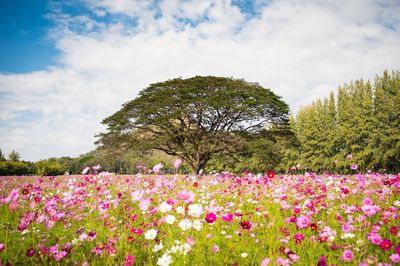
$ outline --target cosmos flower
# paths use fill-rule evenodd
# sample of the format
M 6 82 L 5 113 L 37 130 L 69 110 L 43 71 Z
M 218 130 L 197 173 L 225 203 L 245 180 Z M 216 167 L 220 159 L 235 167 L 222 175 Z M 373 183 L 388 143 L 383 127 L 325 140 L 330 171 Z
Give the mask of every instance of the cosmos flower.
M 213 245 L 211 249 L 213 253 L 214 252 L 215 253 L 219 251 L 219 246 L 217 245 Z
M 201 204 L 191 204 L 190 206 L 189 204 L 188 211 L 188 215 L 192 216 L 193 217 L 199 217 L 201 216 L 203 212 L 203 208 Z
M 170 265 L 173 261 L 171 256 L 168 254 L 166 253 L 161 256 L 163 257 L 160 257 L 157 261 L 157 265 L 162 266 L 166 266 Z
M 36 252 L 35 249 L 31 248 L 26 251 L 26 255 L 27 257 L 31 257 L 35 255 Z
M 159 207 L 158 210 L 163 213 L 171 211 L 172 207 L 171 205 L 166 202 L 162 202 Z
M 182 159 L 179 158 L 175 160 L 174 163 L 174 168 L 179 168 L 180 167 L 182 163 Z
M 124 264 L 122 265 L 127 266 L 132 266 L 135 259 L 135 257 L 131 255 L 129 255 L 125 257 Z
M 157 234 L 157 230 L 153 229 L 148 230 L 145 234 L 145 236 L 144 234 L 146 240 L 152 240 L 156 238 Z
M 174 224 L 174 223 L 176 219 L 177 218 L 173 215 L 167 215 L 165 218 L 166 223 L 170 224 Z
M 160 163 L 158 164 L 154 166 L 153 165 L 152 171 L 155 173 L 159 173 L 161 169 L 163 166 L 163 165 L 164 164 Z
M 346 261 L 352 261 L 353 257 L 353 252 L 350 250 L 344 250 L 342 257 L 343 260 Z
M 297 218 L 296 225 L 300 228 L 304 228 L 309 227 L 311 223 L 310 224 L 310 219 L 309 217 L 305 215 L 302 215 Z
M 179 227 L 184 231 L 185 231 L 191 228 L 192 227 L 192 223 L 189 219 L 185 219 L 181 221 L 178 224 Z
M 383 251 L 387 251 L 391 249 L 393 245 L 393 243 L 388 239 L 383 239 L 380 244 L 380 246 Z
M 192 192 L 185 190 L 183 190 L 179 192 L 177 196 L 177 200 L 180 200 L 185 202 L 189 204 L 193 202 L 195 197 L 195 196 Z
M 216 221 L 217 217 L 215 213 L 208 213 L 205 218 L 205 221 L 210 224 L 214 223 Z

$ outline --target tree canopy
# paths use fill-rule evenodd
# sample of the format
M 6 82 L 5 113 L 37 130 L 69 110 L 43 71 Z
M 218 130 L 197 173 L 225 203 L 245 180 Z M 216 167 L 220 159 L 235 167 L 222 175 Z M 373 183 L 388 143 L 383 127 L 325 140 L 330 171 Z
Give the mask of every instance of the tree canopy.
M 134 148 L 160 150 L 170 155 L 178 156 L 188 163 L 194 171 L 198 172 L 205 167 L 208 161 L 217 154 L 236 151 L 242 147 L 247 137 L 272 127 L 277 128 L 285 126 L 288 121 L 288 105 L 269 89 L 264 88 L 258 84 L 239 79 L 208 76 L 197 76 L 189 79 L 179 78 L 152 84 L 139 93 L 139 97 L 124 104 L 121 109 L 101 122 L 108 126 L 108 131 L 99 135 L 98 144 L 115 150 L 124 151 Z

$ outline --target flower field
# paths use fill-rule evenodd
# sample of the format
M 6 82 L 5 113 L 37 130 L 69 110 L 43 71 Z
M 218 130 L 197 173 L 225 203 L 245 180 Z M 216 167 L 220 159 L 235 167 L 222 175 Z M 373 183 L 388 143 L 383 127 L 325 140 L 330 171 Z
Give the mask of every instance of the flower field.
M 265 175 L 254 175 L 247 173 L 238 176 L 227 173 L 206 176 L 154 175 L 117 176 L 106 174 L 93 174 L 77 176 L 39 177 L 0 177 L 0 265 L 213 265 L 394 265 L 400 262 L 400 228 L 399 223 L 400 193 L 400 176 L 374 174 L 343 176 L 306 174 L 302 175 L 277 175 L 270 172 Z

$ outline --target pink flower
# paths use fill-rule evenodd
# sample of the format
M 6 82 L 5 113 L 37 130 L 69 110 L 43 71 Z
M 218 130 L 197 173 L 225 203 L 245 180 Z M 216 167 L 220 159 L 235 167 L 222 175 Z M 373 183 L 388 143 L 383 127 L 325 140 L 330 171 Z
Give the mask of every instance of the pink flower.
M 57 261 L 59 261 L 67 255 L 67 252 L 65 251 L 60 251 L 62 252 L 57 252 L 54 256 L 53 254 L 53 258 Z
M 308 216 L 302 215 L 297 218 L 297 222 L 296 223 L 299 228 L 305 228 L 310 226 L 310 218 Z
M 353 228 L 351 223 L 344 223 L 342 226 L 342 230 L 345 234 L 346 233 L 352 232 Z
M 90 167 L 85 167 L 82 171 L 83 176 L 84 175 L 87 174 L 90 169 Z
M 398 254 L 392 254 L 390 257 L 391 260 L 395 263 L 400 263 L 400 255 Z
M 379 234 L 375 233 L 370 233 L 368 236 L 368 238 L 371 242 L 372 243 L 376 245 L 380 245 L 382 241 L 382 240 Z
M 288 259 L 284 259 L 280 257 L 278 257 L 275 262 L 276 265 L 284 266 L 288 266 L 290 265 L 290 261 Z
M 0 252 L 4 251 L 5 249 L 5 244 L 4 243 L 0 243 Z
M 149 199 L 141 199 L 139 205 L 139 207 L 143 213 L 144 212 L 147 210 L 151 203 L 151 200 Z
M 229 214 L 225 214 L 222 216 L 222 220 L 226 221 L 227 222 L 231 222 L 233 219 L 233 214 L 231 213 L 227 213 Z
M 348 154 L 346 157 L 346 159 L 347 159 L 351 160 L 353 157 L 353 155 L 352 154 Z
M 179 168 L 180 167 L 182 163 L 182 159 L 179 158 L 175 160 L 174 164 L 174 168 Z
M 294 254 L 290 254 L 288 255 L 289 257 L 293 262 L 297 262 L 300 258 L 298 255 Z
M 212 247 L 212 251 L 215 253 L 219 251 L 219 246 L 217 245 L 213 245 Z
M 159 173 L 160 171 L 163 166 L 163 165 L 164 164 L 160 163 L 154 166 L 153 167 L 152 169 L 154 173 Z
M 130 255 L 129 255 L 125 257 L 125 260 L 123 265 L 126 266 L 132 266 L 135 259 L 134 256 Z
M 261 261 L 261 266 L 268 266 L 269 265 L 271 260 L 269 259 L 271 258 L 264 258 L 262 262 Z
M 344 250 L 342 257 L 343 260 L 346 261 L 352 261 L 353 257 L 353 254 L 351 250 Z
M 352 164 L 351 169 L 353 170 L 357 170 L 358 169 L 358 165 L 356 164 Z
M 179 192 L 177 196 L 177 200 L 179 200 L 184 201 L 189 204 L 193 202 L 195 197 L 195 196 L 192 192 L 184 190 L 183 190 Z
M 210 223 L 214 223 L 216 221 L 217 217 L 214 213 L 208 213 L 205 218 L 206 222 L 212 224 Z

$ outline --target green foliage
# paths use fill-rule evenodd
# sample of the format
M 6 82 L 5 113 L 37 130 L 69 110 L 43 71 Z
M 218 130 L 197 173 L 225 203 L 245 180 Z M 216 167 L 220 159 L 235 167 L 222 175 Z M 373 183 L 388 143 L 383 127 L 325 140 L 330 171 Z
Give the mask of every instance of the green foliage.
M 121 152 L 134 149 L 139 150 L 159 150 L 173 156 L 178 156 L 188 163 L 195 172 L 205 168 L 206 164 L 215 156 L 235 152 L 248 145 L 243 133 L 256 134 L 267 127 L 287 125 L 288 106 L 277 96 L 271 91 L 257 84 L 231 78 L 209 77 L 198 76 L 190 79 L 175 79 L 153 84 L 139 93 L 139 97 L 123 105 L 122 109 L 103 121 L 108 127 L 108 132 L 101 134 L 98 143 L 106 149 Z
M 393 72 L 391 76 L 386 70 L 382 77 L 377 77 L 373 85 L 368 81 L 359 80 L 338 88 L 336 104 L 333 94 L 322 101 L 318 100 L 310 105 L 300 109 L 297 115 L 289 122 L 295 134 L 295 138 L 298 142 L 298 147 L 294 149 L 287 149 L 286 154 L 293 157 L 287 156 L 283 159 L 293 165 L 299 163 L 304 167 L 318 171 L 329 169 L 342 172 L 348 170 L 352 164 L 357 164 L 360 168 L 378 171 L 382 170 L 392 172 L 400 172 L 400 107 L 400 71 Z M 352 154 L 354 159 L 348 160 L 344 159 L 348 154 Z M 334 164 L 335 159 L 338 163 Z
M 33 173 L 33 169 L 32 169 L 30 164 L 25 162 L 5 161 L 0 161 L 0 176 L 4 176 L 23 175 L 31 174 Z
M 48 159 L 39 161 L 35 164 L 37 169 L 37 174 L 42 175 L 61 175 L 65 173 L 67 169 L 66 165 L 61 163 L 55 158 L 52 158 Z
M 4 155 L 1 150 L 0 148 L 0 161 L 5 161 L 6 160 Z
M 17 152 L 13 150 L 9 155 L 9 157 L 8 155 L 10 161 L 15 162 L 19 162 L 20 158 L 20 154 Z

